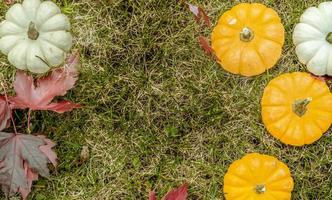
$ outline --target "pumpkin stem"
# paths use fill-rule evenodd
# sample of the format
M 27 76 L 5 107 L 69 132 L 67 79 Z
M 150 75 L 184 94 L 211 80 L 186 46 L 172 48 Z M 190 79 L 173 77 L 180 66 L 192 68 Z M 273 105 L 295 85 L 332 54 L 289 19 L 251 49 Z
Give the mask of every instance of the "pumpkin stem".
M 331 45 L 332 43 L 332 32 L 329 32 L 326 37 L 326 41 L 328 41 Z
M 248 42 L 250 42 L 254 37 L 254 33 L 250 28 L 246 27 L 244 27 L 240 33 L 240 37 L 241 41 Z
M 39 32 L 37 31 L 36 24 L 34 22 L 30 22 L 28 32 L 28 38 L 32 40 L 36 40 L 39 36 Z
M 307 110 L 307 105 L 313 100 L 311 99 L 313 98 L 309 97 L 305 99 L 301 99 L 295 100 L 292 106 L 292 109 L 294 113 L 300 117 L 301 117 L 305 114 Z
M 266 188 L 265 185 L 261 184 L 263 185 L 256 185 L 255 190 L 256 193 L 258 194 L 262 194 L 266 192 Z

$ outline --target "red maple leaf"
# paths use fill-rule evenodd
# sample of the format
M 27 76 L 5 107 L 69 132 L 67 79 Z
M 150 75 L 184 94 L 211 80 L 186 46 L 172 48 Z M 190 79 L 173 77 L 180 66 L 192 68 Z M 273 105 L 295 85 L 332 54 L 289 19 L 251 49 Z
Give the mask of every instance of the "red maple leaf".
M 157 200 L 157 197 L 155 192 L 151 191 L 149 193 L 149 200 Z
M 207 38 L 203 37 L 204 36 L 199 36 L 198 41 L 201 47 L 204 51 L 206 55 L 210 56 L 213 55 L 213 50 L 208 41 Z
M 62 113 L 80 107 L 80 105 L 67 101 L 63 101 L 53 102 L 51 101 L 57 96 L 62 96 L 66 94 L 68 90 L 73 88 L 77 79 L 78 74 L 77 67 L 79 60 L 79 54 L 72 54 L 69 58 L 66 65 L 63 67 L 55 70 L 49 75 L 40 79 L 34 80 L 32 76 L 27 75 L 24 71 L 18 71 L 16 74 L 16 78 L 14 82 L 14 89 L 17 95 L 13 97 L 9 97 L 10 106 L 14 109 L 24 109 L 28 108 L 31 110 L 50 110 L 58 113 Z
M 206 26 L 211 27 L 211 22 L 207 14 L 203 8 L 189 3 L 185 3 L 188 5 L 190 11 L 194 14 L 196 22 L 199 23 L 200 19 L 203 17 L 204 22 Z
M 8 196 L 14 196 L 18 191 L 25 200 L 31 190 L 31 186 L 33 181 L 38 179 L 38 174 L 48 178 L 49 174 L 48 163 L 52 163 L 55 167 L 57 163 L 56 161 L 57 157 L 52 148 L 56 145 L 51 140 L 47 139 L 43 136 L 26 135 L 22 134 L 0 132 L 0 182 L 3 192 Z
M 7 101 L 6 100 L 5 96 L 0 96 L 0 131 L 1 131 L 6 128 L 10 125 L 11 109 L 10 109 Z
M 25 187 L 20 187 L 18 190 L 18 191 L 21 195 L 23 199 L 27 199 L 28 195 L 31 191 L 32 182 L 36 180 L 38 180 L 38 173 L 36 173 L 28 166 L 27 162 L 24 161 L 23 163 L 24 171 L 24 175 L 26 179 L 28 187 L 24 188 Z
M 187 185 L 186 183 L 181 186 L 170 191 L 161 199 L 164 200 L 186 200 L 186 199 L 188 195 L 187 191 L 188 189 L 188 183 Z M 150 191 L 149 196 L 149 200 L 157 200 L 156 194 L 154 192 Z

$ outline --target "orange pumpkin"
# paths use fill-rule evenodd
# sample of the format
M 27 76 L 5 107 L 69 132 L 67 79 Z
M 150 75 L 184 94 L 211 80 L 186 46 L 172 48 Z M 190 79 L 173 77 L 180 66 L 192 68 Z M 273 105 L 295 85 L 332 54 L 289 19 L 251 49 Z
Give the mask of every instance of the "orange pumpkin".
M 252 76 L 260 74 L 266 70 L 273 67 L 280 58 L 284 41 L 284 28 L 278 15 L 275 11 L 261 4 L 255 3 L 251 4 L 247 3 L 241 3 L 222 15 L 213 31 L 211 40 L 212 42 L 212 48 L 222 67 L 229 72 L 246 76 Z
M 279 76 L 270 81 L 266 87 L 261 101 L 262 111 L 262 119 L 267 129 L 272 135 L 280 140 L 284 143 L 296 146 L 300 146 L 306 144 L 310 144 L 319 139 L 323 133 L 327 131 L 332 122 L 332 95 L 328 87 L 324 81 L 314 78 L 310 74 L 302 72 L 296 72 L 292 73 L 287 73 Z
M 252 153 L 243 157 L 243 158 L 232 163 L 227 172 L 224 178 L 224 192 L 226 200 L 290 200 L 294 184 L 288 167 L 282 162 L 271 156 L 256 153 Z

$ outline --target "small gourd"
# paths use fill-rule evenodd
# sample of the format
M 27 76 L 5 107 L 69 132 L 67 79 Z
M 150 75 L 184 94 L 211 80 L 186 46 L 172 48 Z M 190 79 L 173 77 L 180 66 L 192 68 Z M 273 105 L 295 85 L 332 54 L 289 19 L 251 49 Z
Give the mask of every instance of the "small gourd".
M 285 164 L 274 157 L 256 153 L 251 153 L 232 163 L 227 172 L 224 178 L 224 186 L 223 188 L 226 200 L 290 200 L 292 191 L 294 186 L 290 171 Z
M 278 15 L 274 10 L 258 3 L 242 3 L 237 5 L 222 15 L 213 31 L 211 39 L 212 43 L 212 48 L 220 64 L 225 70 L 235 74 L 240 74 L 246 76 L 254 76 L 262 73 L 275 65 L 280 58 L 284 41 L 284 28 Z
M 323 80 L 317 79 L 307 73 L 300 72 L 282 74 L 270 81 L 264 90 L 263 96 L 261 102 L 262 112 L 262 119 L 266 128 L 272 135 L 286 144 L 297 146 L 300 146 L 313 143 L 321 137 L 323 133 L 327 131 L 332 122 L 332 95 L 330 92 L 329 88 Z
M 70 23 L 67 17 L 63 14 L 58 6 L 51 1 L 29 0 L 24 0 L 22 4 L 17 3 L 10 8 L 6 14 L 5 19 L 0 25 L 0 49 L 3 54 L 8 55 L 9 62 L 17 68 L 23 70 L 27 70 L 36 73 L 46 73 L 50 68 L 58 66 L 64 62 L 66 54 L 72 47 L 72 35 L 68 32 L 70 29 Z
M 327 75 L 332 76 L 332 24 L 331 20 L 332 16 L 332 2 L 323 2 L 318 7 L 310 7 L 304 12 L 300 18 L 300 23 L 296 25 L 293 34 L 293 41 L 296 47 L 296 53 L 298 58 L 300 62 L 306 65 L 308 70 L 312 73 L 319 76 L 323 75 Z

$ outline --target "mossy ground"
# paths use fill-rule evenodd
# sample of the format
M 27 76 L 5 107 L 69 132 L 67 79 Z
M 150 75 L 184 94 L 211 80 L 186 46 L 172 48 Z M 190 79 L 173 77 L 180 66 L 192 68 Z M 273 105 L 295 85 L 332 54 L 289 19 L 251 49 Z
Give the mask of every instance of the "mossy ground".
M 314 144 L 299 148 L 284 145 L 268 134 L 262 123 L 260 113 L 260 98 L 267 82 L 281 73 L 306 70 L 298 61 L 295 55 L 291 37 L 294 26 L 299 20 L 299 16 L 307 7 L 320 4 L 321 0 L 268 0 L 254 1 L 263 3 L 277 10 L 281 17 L 286 30 L 286 41 L 281 59 L 275 68 L 259 76 L 248 78 L 230 74 L 221 69 L 215 61 L 205 55 L 198 46 L 197 37 L 201 34 L 209 35 L 211 30 L 202 30 L 195 22 L 191 13 L 180 2 L 173 0 L 57 0 L 56 2 L 71 19 L 75 46 L 81 53 L 80 78 L 76 86 L 65 98 L 81 104 L 83 108 L 61 115 L 48 112 L 32 112 L 32 132 L 45 134 L 57 143 L 56 150 L 60 164 L 49 180 L 42 178 L 34 184 L 29 199 L 43 200 L 124 199 L 147 199 L 148 189 L 156 190 L 160 197 L 171 188 L 179 185 L 186 181 L 190 184 L 189 199 L 223 199 L 223 177 L 229 165 L 249 152 L 258 152 L 276 156 L 290 167 L 295 183 L 293 199 L 311 200 L 315 199 L 332 199 L 332 139 L 330 131 Z M 204 6 L 214 24 L 221 14 L 242 1 L 232 0 L 202 0 L 190 2 Z M 14 79 L 15 69 L 9 65 L 6 58 L 3 54 L 0 58 L 0 72 L 3 76 L 8 86 Z M 25 111 L 16 111 L 15 115 L 19 131 L 26 132 L 26 119 Z M 90 149 L 90 159 L 81 165 L 78 162 L 83 145 Z M 2 20 L 8 7 L 0 3 L 0 14 Z

